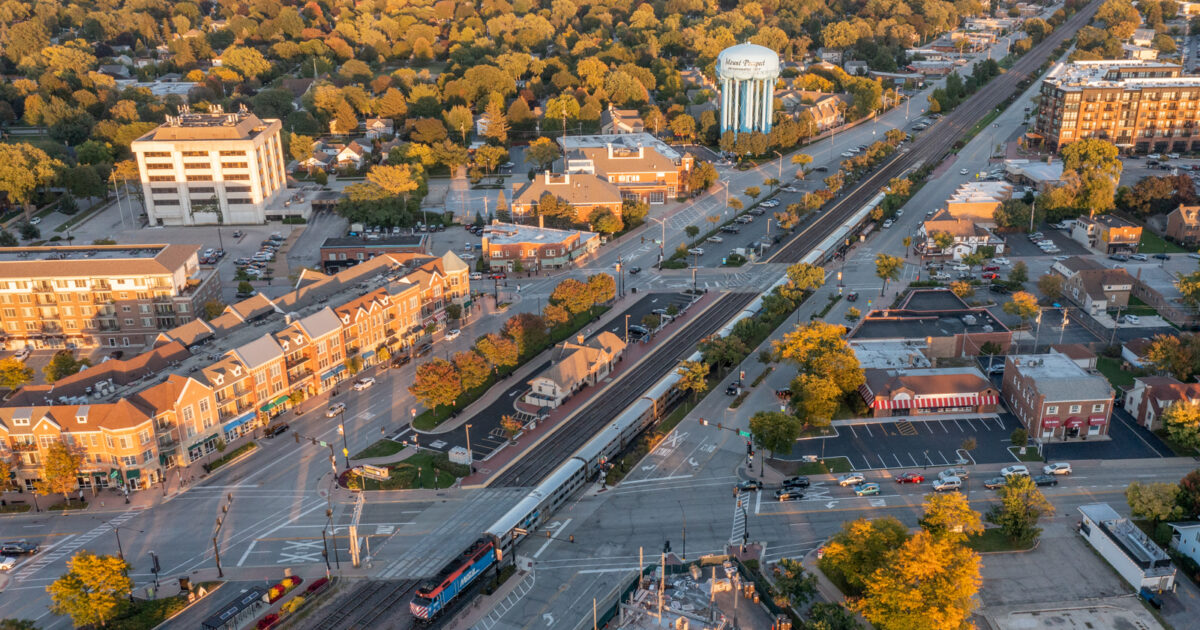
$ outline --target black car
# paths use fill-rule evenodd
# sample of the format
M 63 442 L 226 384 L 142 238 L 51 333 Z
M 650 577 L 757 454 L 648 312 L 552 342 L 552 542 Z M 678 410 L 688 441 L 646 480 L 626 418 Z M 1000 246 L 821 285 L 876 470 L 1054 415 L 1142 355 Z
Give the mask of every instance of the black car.
M 420 358 L 430 354 L 433 348 L 432 344 L 426 343 L 419 347 L 416 351 L 415 356 L 418 358 Z
M 814 168 L 813 167 L 812 171 L 817 172 L 828 172 L 828 168 L 823 166 L 819 166 Z
M 411 361 L 411 357 L 407 355 L 402 354 L 393 358 L 391 362 L 391 367 L 396 368 L 402 367 Z
M 1036 486 L 1055 486 L 1058 484 L 1058 480 L 1055 476 L 1049 475 L 1038 475 L 1033 477 L 1033 481 Z
M 999 294 L 1006 294 L 1010 293 L 1010 290 L 1006 285 L 993 284 L 989 286 L 989 291 Z
M 858 300 L 859 296 L 858 292 L 852 291 L 846 294 L 846 300 L 849 302 L 854 302 Z
M 804 493 L 792 489 L 784 488 L 776 491 L 774 497 L 780 501 L 796 501 L 804 498 Z
M 783 481 L 781 485 L 785 488 L 806 488 L 810 486 L 810 480 L 805 476 L 794 476 Z
M 265 437 L 272 438 L 287 431 L 290 426 L 286 423 L 274 423 L 267 426 L 264 430 Z
M 740 379 L 731 383 L 727 388 L 725 394 L 731 396 L 736 396 L 740 394 L 741 386 Z
M 28 555 L 36 554 L 40 547 L 35 543 L 31 543 L 25 540 L 19 540 L 17 541 L 7 541 L 0 545 L 0 555 L 9 556 L 24 555 Z
M 641 272 L 642 268 L 638 266 L 634 266 L 629 268 L 629 272 L 631 275 L 635 275 Z
M 736 492 L 748 491 L 754 491 L 761 490 L 763 486 L 762 482 L 755 480 L 748 480 L 738 483 L 735 487 Z
M 725 226 L 721 228 L 721 232 L 735 234 L 740 233 L 740 229 L 734 226 Z
M 1163 260 L 1169 260 L 1170 258 L 1171 257 L 1167 254 L 1163 253 L 1159 253 L 1152 256 L 1156 259 Z
M 984 487 L 987 489 L 996 489 L 1003 487 L 1007 484 L 1007 479 L 1002 476 L 991 478 L 984 481 Z

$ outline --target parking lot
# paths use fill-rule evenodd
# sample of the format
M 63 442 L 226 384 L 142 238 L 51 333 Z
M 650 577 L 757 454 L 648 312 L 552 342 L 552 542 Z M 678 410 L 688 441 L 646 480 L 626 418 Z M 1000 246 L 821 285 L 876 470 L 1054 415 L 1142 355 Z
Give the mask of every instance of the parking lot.
M 826 459 L 838 456 L 845 456 L 856 470 L 942 467 L 954 464 L 963 458 L 979 463 L 1011 463 L 1017 460 L 1007 449 L 1011 432 L 1020 425 L 1015 419 L 993 416 L 938 419 L 884 419 L 880 422 L 864 422 L 837 426 L 838 436 L 804 440 L 793 451 L 794 459 L 813 454 Z M 968 438 L 976 439 L 976 448 L 968 454 L 961 448 Z

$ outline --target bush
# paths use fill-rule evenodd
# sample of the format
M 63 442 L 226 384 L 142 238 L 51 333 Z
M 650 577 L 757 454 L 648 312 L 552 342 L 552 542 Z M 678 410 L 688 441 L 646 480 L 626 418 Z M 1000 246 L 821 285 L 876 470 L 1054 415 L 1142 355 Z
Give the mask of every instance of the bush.
M 688 265 L 686 262 L 679 260 L 668 260 L 663 262 L 662 267 L 665 269 L 684 269 L 688 267 Z
M 293 225 L 298 224 L 306 224 L 307 222 L 305 218 L 301 217 L 286 217 L 282 220 L 282 224 L 289 224 Z

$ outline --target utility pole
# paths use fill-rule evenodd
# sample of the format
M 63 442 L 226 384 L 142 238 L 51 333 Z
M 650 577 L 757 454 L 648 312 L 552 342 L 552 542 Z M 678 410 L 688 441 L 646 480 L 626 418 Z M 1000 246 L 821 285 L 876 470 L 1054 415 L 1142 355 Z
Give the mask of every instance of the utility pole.
M 361 516 L 364 505 L 365 497 L 365 493 L 359 492 L 357 495 L 355 508 L 352 523 L 349 527 L 349 546 L 351 555 L 352 567 L 359 568 L 361 564 L 360 556 L 361 552 L 358 542 L 357 529 Z
M 221 531 L 230 506 L 233 500 L 233 493 L 227 493 L 226 498 L 226 502 L 220 506 L 220 512 L 216 519 L 216 526 L 212 538 L 215 562 L 218 572 L 218 577 L 224 577 L 220 559 L 218 538 Z

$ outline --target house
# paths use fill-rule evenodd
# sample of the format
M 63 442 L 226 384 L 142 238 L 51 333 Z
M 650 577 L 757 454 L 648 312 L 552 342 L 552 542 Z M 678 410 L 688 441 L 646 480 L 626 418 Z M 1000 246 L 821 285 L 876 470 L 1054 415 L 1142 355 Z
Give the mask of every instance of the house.
M 841 95 L 805 90 L 789 90 L 792 94 L 787 94 L 790 100 L 785 100 L 785 105 L 796 117 L 806 112 L 811 115 L 819 133 L 841 125 L 844 121 L 844 113 L 846 106 L 846 99 Z M 789 105 L 789 101 L 794 104 Z
M 1004 241 L 989 230 L 977 224 L 972 219 L 956 218 L 943 211 L 924 223 L 917 234 L 925 239 L 919 242 L 917 248 L 925 259 L 961 260 L 966 256 L 976 253 L 981 247 L 992 247 L 995 255 L 1004 252 Z M 954 240 L 950 246 L 944 248 L 938 243 L 938 239 L 945 239 L 943 235 L 948 235 Z
M 608 107 L 601 115 L 600 133 L 605 134 L 620 134 L 641 133 L 645 131 L 644 122 L 636 110 L 628 109 L 617 109 L 610 103 Z
M 390 119 L 378 118 L 368 118 L 365 122 L 365 135 L 368 140 L 380 139 L 394 135 L 394 121 Z
M 1059 344 L 1051 345 L 1051 350 L 1058 352 L 1065 355 L 1085 370 L 1092 370 L 1096 369 L 1097 365 L 1098 356 L 1083 344 L 1077 343 L 1070 344 Z
M 1153 28 L 1137 28 L 1130 38 L 1130 43 L 1135 46 L 1142 47 L 1151 47 L 1156 33 Z
M 1191 559 L 1195 562 L 1200 563 L 1200 522 L 1187 522 L 1185 523 L 1167 523 L 1173 530 L 1170 547 L 1177 552 Z
M 962 368 L 898 369 L 883 369 L 869 368 L 864 370 L 865 382 L 858 390 L 874 417 L 946 414 L 987 414 L 996 412 L 1000 394 L 976 367 Z
M 1137 591 L 1144 588 L 1159 593 L 1174 589 L 1176 570 L 1166 552 L 1129 520 L 1121 517 L 1110 505 L 1100 503 L 1083 505 L 1078 508 L 1082 516 L 1078 531 L 1121 577 Z
M 866 76 L 869 70 L 868 62 L 856 60 L 844 61 L 843 68 L 847 74 L 854 76 Z
M 1066 355 L 1056 352 L 1037 355 L 1011 355 L 1006 358 L 1001 393 L 1007 407 L 1024 425 L 1030 437 L 1044 442 L 1074 439 L 1106 439 L 1115 393 L 1105 376 L 1087 372 Z
M 98 69 L 100 73 L 117 79 L 129 79 L 131 76 L 129 69 L 125 65 L 117 64 L 101 64 Z
M 582 223 L 589 222 L 591 214 L 597 210 L 610 210 L 620 218 L 622 210 L 622 196 L 618 186 L 594 174 L 584 173 L 553 174 L 547 171 L 531 180 L 516 185 L 511 193 L 513 217 L 532 216 L 536 212 L 538 204 L 544 195 L 549 194 L 557 198 L 558 202 L 568 204 L 574 208 L 576 221 Z
M 351 141 L 350 143 L 341 147 L 335 155 L 335 161 L 338 167 L 351 167 L 355 169 L 360 169 L 365 165 L 366 160 L 370 153 L 370 148 L 361 144 L 357 141 Z
M 1186 246 L 1194 246 L 1200 243 L 1200 206 L 1191 206 L 1181 205 L 1167 214 L 1167 224 L 1165 235 L 1169 239 Z
M 1125 59 L 1134 60 L 1143 60 L 1152 61 L 1158 59 L 1159 51 L 1155 48 L 1139 46 L 1126 43 L 1121 45 L 1124 53 Z
M 1180 290 L 1178 276 L 1159 265 L 1142 264 L 1129 267 L 1134 274 L 1133 296 L 1155 310 L 1159 316 L 1176 326 L 1185 329 L 1200 325 L 1200 317 L 1195 306 L 1186 300 Z
M 1200 383 L 1183 383 L 1170 376 L 1153 375 L 1149 376 L 1134 377 L 1133 385 L 1124 393 L 1124 408 L 1138 424 L 1150 430 L 1161 428 L 1159 421 L 1166 409 L 1176 402 L 1186 402 L 1192 404 L 1200 404 Z
M 584 387 L 594 385 L 606 377 L 622 357 L 627 344 L 621 338 L 609 331 L 603 331 L 587 341 L 583 334 L 578 335 L 574 342 L 565 341 L 554 348 L 551 360 L 551 367 L 529 381 L 530 390 L 523 398 L 524 402 L 548 409 L 556 408 Z
M 1066 276 L 1063 292 L 1070 300 L 1081 307 L 1090 315 L 1095 316 L 1108 310 L 1126 307 L 1134 284 L 1134 279 L 1124 268 L 1110 269 L 1091 259 L 1076 256 L 1055 263 L 1052 268 Z
M 834 64 L 841 64 L 844 56 L 842 50 L 838 49 L 822 47 L 817 52 L 817 57 L 823 62 Z
M 1121 359 L 1135 368 L 1139 369 L 1148 367 L 1151 365 L 1146 356 L 1152 342 L 1149 338 L 1137 338 L 1123 343 L 1121 347 Z
M 1141 239 L 1142 227 L 1114 215 L 1097 215 L 1092 217 L 1080 216 L 1072 227 L 1071 238 L 1100 254 L 1129 253 L 1136 252 Z
M 687 68 L 680 72 L 682 81 L 685 86 L 702 89 L 716 89 L 716 84 L 698 68 Z
M 474 127 L 476 135 L 482 137 L 487 135 L 487 132 L 490 121 L 490 117 L 487 112 L 483 112 L 476 118 Z

